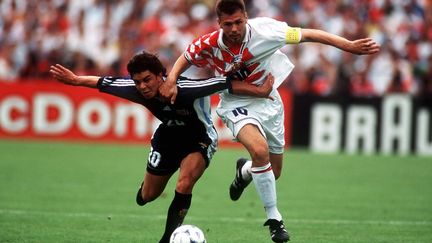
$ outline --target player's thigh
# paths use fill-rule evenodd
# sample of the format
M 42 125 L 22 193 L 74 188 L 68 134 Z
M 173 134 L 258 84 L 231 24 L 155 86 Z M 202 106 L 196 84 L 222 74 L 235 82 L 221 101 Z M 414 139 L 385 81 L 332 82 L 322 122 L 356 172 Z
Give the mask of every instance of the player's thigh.
M 194 185 L 199 179 L 203 174 L 207 166 L 207 163 L 202 153 L 198 151 L 197 152 L 193 152 L 187 155 L 182 161 L 180 165 L 179 178 L 176 187 L 176 191 L 183 193 L 191 193 Z
M 162 193 L 166 186 L 172 174 L 164 175 L 155 175 L 148 172 L 146 172 L 142 189 L 142 195 L 144 199 L 150 201 L 155 199 Z
M 263 134 L 259 128 L 259 124 L 248 123 L 243 126 L 239 131 L 237 138 L 245 147 L 251 155 L 253 162 L 253 166 L 261 166 L 269 161 L 269 154 L 268 147 L 266 139 Z
M 261 122 L 262 124 L 261 118 L 255 110 L 259 109 L 252 104 L 250 106 L 232 109 L 231 107 L 218 109 L 218 114 L 222 119 L 227 126 L 232 132 L 234 137 L 247 149 L 252 159 L 252 166 L 262 166 L 269 162 L 268 151 L 268 146 L 265 135 L 265 132 L 262 128 Z

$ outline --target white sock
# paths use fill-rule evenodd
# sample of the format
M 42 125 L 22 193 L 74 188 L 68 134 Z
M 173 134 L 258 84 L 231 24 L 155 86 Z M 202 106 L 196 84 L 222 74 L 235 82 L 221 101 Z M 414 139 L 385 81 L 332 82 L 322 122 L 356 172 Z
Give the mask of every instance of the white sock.
M 252 180 L 251 170 L 252 162 L 253 161 L 248 160 L 243 166 L 241 169 L 241 173 L 242 177 L 245 181 L 249 181 Z
M 268 219 L 282 220 L 282 217 L 277 208 L 277 204 L 276 187 L 275 179 L 272 168 L 270 162 L 266 165 L 261 167 L 251 167 L 252 177 L 257 191 L 263 203 Z

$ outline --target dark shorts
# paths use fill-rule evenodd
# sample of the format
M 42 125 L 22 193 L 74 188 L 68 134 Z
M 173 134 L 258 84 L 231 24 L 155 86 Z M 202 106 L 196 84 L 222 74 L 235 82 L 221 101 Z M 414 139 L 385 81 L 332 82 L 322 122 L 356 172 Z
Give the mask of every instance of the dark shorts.
M 206 166 L 208 166 L 212 155 L 215 151 L 216 145 L 213 144 L 206 132 L 191 131 L 190 129 L 175 127 L 170 127 L 160 126 L 155 132 L 151 141 L 151 149 L 148 157 L 147 168 L 148 173 L 156 175 L 167 175 L 176 172 L 180 166 L 182 160 L 191 153 L 196 152 L 201 152 L 206 163 Z

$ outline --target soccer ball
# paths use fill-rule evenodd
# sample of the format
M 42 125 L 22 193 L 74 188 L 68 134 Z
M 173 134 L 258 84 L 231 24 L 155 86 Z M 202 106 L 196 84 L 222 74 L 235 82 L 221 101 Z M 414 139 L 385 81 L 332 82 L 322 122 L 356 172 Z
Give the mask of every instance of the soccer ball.
M 183 225 L 179 227 L 171 234 L 170 241 L 170 243 L 206 243 L 206 240 L 204 234 L 201 229 L 200 230 L 197 226 L 191 225 Z

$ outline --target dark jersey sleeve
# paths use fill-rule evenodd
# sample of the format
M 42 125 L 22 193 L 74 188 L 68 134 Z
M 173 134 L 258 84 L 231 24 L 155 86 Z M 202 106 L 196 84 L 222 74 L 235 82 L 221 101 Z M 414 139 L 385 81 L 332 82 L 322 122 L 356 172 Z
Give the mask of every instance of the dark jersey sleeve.
M 135 84 L 133 80 L 129 78 L 109 77 L 101 77 L 98 82 L 97 87 L 100 92 L 108 93 L 109 94 L 129 100 L 136 103 L 140 103 L 143 99 L 142 95 L 138 91 L 135 86 Z
M 230 80 L 224 77 L 217 77 L 206 79 L 191 79 L 183 77 L 180 77 L 177 82 L 178 92 L 176 100 L 183 101 L 192 100 L 210 95 L 226 89 L 228 89 L 231 94 L 232 92 L 232 88 Z
M 227 89 L 232 93 L 232 89 L 230 80 L 224 77 L 218 77 L 206 79 L 192 79 L 181 77 L 177 81 L 178 92 L 177 99 L 180 102 L 189 102 L 199 98 L 207 96 L 218 92 Z M 137 89 L 133 80 L 129 78 L 110 77 L 106 76 L 99 79 L 97 86 L 100 91 L 106 93 L 129 100 L 133 102 L 142 104 L 144 99 Z

